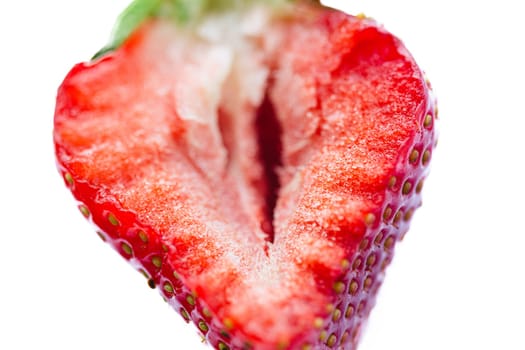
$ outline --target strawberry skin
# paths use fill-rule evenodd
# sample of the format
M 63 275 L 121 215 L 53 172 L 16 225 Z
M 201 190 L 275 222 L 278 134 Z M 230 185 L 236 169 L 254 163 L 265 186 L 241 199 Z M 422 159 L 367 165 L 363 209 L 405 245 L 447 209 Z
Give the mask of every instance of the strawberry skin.
M 58 91 L 54 135 L 58 167 L 82 214 L 95 225 L 98 234 L 144 275 L 183 318 L 194 323 L 215 349 L 356 349 L 361 329 L 369 314 L 397 242 L 406 234 L 414 211 L 421 205 L 421 191 L 435 144 L 436 110 L 430 88 L 418 66 L 400 41 L 370 19 L 350 16 L 315 4 L 298 2 L 278 8 L 260 4 L 203 16 L 186 27 L 162 16 L 148 16 L 116 47 L 112 46 L 93 61 L 73 67 Z

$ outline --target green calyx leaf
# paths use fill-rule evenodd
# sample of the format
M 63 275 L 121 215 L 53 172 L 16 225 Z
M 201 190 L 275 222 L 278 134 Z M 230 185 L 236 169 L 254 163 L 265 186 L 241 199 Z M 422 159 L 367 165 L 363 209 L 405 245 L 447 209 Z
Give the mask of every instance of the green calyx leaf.
M 119 16 L 113 30 L 108 44 L 96 53 L 92 59 L 95 60 L 116 49 L 146 20 L 150 18 L 157 17 L 172 18 L 176 24 L 184 25 L 196 20 L 209 13 L 232 10 L 239 10 L 254 4 L 259 3 L 269 6 L 276 6 L 301 1 L 320 3 L 319 0 L 134 0 Z
M 159 9 L 164 0 L 134 0 L 119 16 L 114 27 L 108 44 L 105 46 L 94 55 L 92 59 L 94 60 L 117 48 L 130 36 L 137 27 L 147 19 L 155 15 Z

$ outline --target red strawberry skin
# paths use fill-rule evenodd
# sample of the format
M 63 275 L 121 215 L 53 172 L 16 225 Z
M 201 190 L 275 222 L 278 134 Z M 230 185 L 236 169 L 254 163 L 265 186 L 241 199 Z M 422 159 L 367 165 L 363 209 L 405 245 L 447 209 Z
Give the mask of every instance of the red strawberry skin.
M 186 320 L 194 322 L 210 344 L 217 349 L 356 349 L 361 329 L 373 305 L 396 243 L 407 232 L 413 212 L 421 205 L 421 190 L 435 143 L 435 108 L 429 85 L 402 43 L 370 19 L 357 18 L 329 9 L 302 5 L 291 18 L 276 21 L 253 46 L 241 47 L 250 59 L 238 58 L 236 67 L 253 64 L 257 70 L 267 67 L 269 72 L 255 97 L 244 97 L 243 68 L 233 68 L 227 54 L 212 45 L 185 40 L 173 25 L 160 19 L 146 22 L 119 49 L 93 62 L 79 64 L 68 74 L 58 92 L 54 136 L 58 166 L 82 213 L 95 225 L 100 235 L 158 288 L 164 297 Z M 218 98 L 208 82 L 199 80 L 188 62 L 213 81 L 222 79 Z M 196 121 L 191 113 L 208 115 L 211 110 L 215 121 Z M 258 114 L 272 115 L 262 124 L 254 122 Z M 179 44 L 185 48 L 184 55 L 174 53 Z M 224 65 L 228 67 L 225 78 L 219 74 Z M 259 108 L 265 98 L 271 106 Z

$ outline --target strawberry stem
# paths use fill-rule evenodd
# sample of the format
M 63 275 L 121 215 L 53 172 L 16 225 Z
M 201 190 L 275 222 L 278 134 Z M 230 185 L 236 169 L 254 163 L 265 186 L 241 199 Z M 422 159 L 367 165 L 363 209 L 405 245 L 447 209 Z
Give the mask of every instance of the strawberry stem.
M 163 0 L 135 0 L 120 14 L 113 28 L 109 43 L 95 54 L 92 59 L 94 60 L 105 55 L 105 54 L 114 50 L 121 46 L 124 41 L 134 32 L 136 28 L 148 18 L 154 15 L 159 8 Z

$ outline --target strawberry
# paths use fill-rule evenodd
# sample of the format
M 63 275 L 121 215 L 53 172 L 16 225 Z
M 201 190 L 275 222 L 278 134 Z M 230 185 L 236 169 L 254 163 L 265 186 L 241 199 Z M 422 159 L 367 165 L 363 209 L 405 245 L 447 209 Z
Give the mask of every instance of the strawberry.
M 429 85 L 403 43 L 369 18 L 351 16 L 310 1 L 137 1 L 122 15 L 111 42 L 90 62 L 78 64 L 70 72 L 59 89 L 56 106 L 54 136 L 58 166 L 83 215 L 96 226 L 99 235 L 148 278 L 150 282 L 186 321 L 195 323 L 208 342 L 217 349 L 355 349 L 363 324 L 369 314 L 398 240 L 407 232 L 413 213 L 421 205 L 421 190 L 435 143 L 434 125 L 436 112 Z

